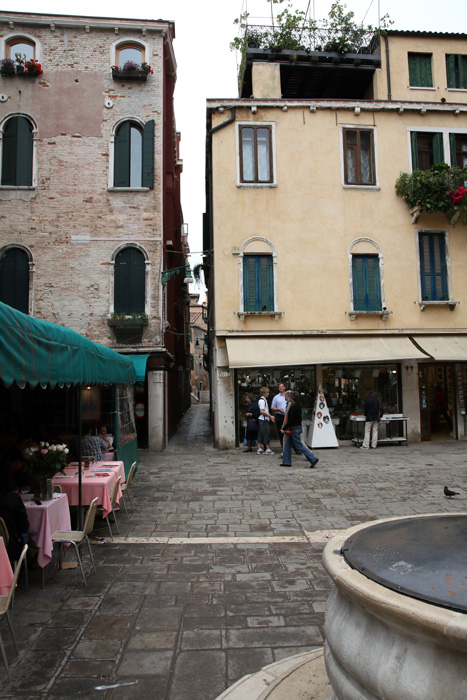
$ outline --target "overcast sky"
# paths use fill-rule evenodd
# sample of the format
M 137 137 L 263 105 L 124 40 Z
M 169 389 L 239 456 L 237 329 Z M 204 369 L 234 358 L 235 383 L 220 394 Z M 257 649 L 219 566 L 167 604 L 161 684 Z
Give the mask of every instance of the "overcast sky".
M 69 0 L 65 3 L 54 0 L 0 0 L 0 8 L 5 11 L 29 12 L 126 18 L 171 20 L 175 22 L 176 36 L 174 46 L 178 68 L 175 101 L 177 128 L 181 133 L 181 155 L 184 165 L 182 180 L 182 202 L 185 221 L 188 225 L 193 264 L 201 261 L 201 256 L 195 253 L 202 250 L 202 214 L 205 208 L 204 183 L 205 105 L 206 98 L 231 98 L 237 96 L 237 56 L 228 46 L 239 30 L 232 22 L 245 10 L 249 11 L 251 24 L 270 21 L 270 3 L 264 0 L 140 0 L 135 5 L 104 0 Z M 467 0 L 362 0 L 347 0 L 347 11 L 353 11 L 357 22 L 378 25 L 378 16 L 388 14 L 393 21 L 392 29 L 446 32 L 467 32 Z M 327 16 L 333 0 L 292 0 L 293 9 L 308 10 L 317 20 Z

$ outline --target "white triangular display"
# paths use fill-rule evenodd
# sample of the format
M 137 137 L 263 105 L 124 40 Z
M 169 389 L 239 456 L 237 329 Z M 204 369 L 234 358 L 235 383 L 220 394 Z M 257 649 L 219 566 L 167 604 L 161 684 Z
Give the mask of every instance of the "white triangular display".
M 315 404 L 314 416 L 309 428 L 308 437 L 308 443 L 312 448 L 318 448 L 339 447 L 335 431 L 324 394 L 322 388 L 319 388 Z

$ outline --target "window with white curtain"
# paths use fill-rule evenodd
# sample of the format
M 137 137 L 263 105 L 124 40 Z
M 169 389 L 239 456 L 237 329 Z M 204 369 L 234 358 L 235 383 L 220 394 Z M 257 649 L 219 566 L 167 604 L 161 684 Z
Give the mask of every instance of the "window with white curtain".
M 267 184 L 272 183 L 274 178 L 273 174 L 272 129 L 271 125 L 244 125 L 239 127 L 240 153 L 240 183 L 250 183 Z
M 375 166 L 374 145 L 373 130 L 369 129 L 357 129 L 343 128 L 344 150 L 344 178 L 345 184 L 356 185 L 376 185 Z

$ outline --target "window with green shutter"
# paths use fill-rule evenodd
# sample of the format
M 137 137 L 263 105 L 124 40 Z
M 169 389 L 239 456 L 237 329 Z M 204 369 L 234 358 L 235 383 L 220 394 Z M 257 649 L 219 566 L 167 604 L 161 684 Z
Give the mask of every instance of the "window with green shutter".
M 352 255 L 352 272 L 353 294 L 353 307 L 355 311 L 381 311 L 381 287 L 380 280 L 379 259 L 378 255 Z
M 137 123 L 129 120 L 120 124 L 116 132 L 114 146 L 114 187 L 144 187 L 153 188 L 154 184 L 154 120 L 150 120 L 142 127 Z
M 434 164 L 444 162 L 443 133 L 417 132 L 411 132 L 412 168 L 412 170 L 418 169 L 423 170 L 427 170 Z
M 448 281 L 446 257 L 446 242 L 444 233 L 435 233 L 419 232 L 419 252 L 421 293 L 422 301 L 445 301 L 449 299 L 448 288 Z
M 0 301 L 26 314 L 29 312 L 29 260 L 28 255 L 25 250 L 15 247 L 10 247 L 0 254 Z
M 446 54 L 446 63 L 447 87 L 453 89 L 467 89 L 467 55 L 451 54 Z
M 432 54 L 428 53 L 416 53 L 408 52 L 409 78 L 409 83 L 411 87 L 433 87 L 432 70 Z
M 146 271 L 145 258 L 142 252 L 134 247 L 129 246 L 120 251 L 115 259 L 114 286 L 114 312 L 128 314 L 145 312 L 145 291 Z
M 3 128 L 2 151 L 2 171 L 1 184 L 4 186 L 32 186 L 33 180 L 33 128 L 31 122 L 26 118 L 22 116 L 14 116 L 6 121 Z
M 273 261 L 271 255 L 245 255 L 243 259 L 243 278 L 244 300 L 244 312 L 257 312 L 274 311 L 273 270 Z

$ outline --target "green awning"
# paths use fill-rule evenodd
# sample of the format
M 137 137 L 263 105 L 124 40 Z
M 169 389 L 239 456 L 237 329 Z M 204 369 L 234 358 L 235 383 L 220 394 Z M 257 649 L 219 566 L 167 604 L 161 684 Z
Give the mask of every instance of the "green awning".
M 8 388 L 15 382 L 22 388 L 28 383 L 32 388 L 37 385 L 46 386 L 81 384 L 97 385 L 119 383 L 126 384 L 136 382 L 136 373 L 132 362 L 129 357 L 123 356 L 109 348 L 93 342 L 68 328 L 28 316 L 0 302 L 0 378 Z
M 136 373 L 136 381 L 145 381 L 147 360 L 150 355 L 146 354 L 144 355 L 128 355 L 127 357 L 132 360 Z

